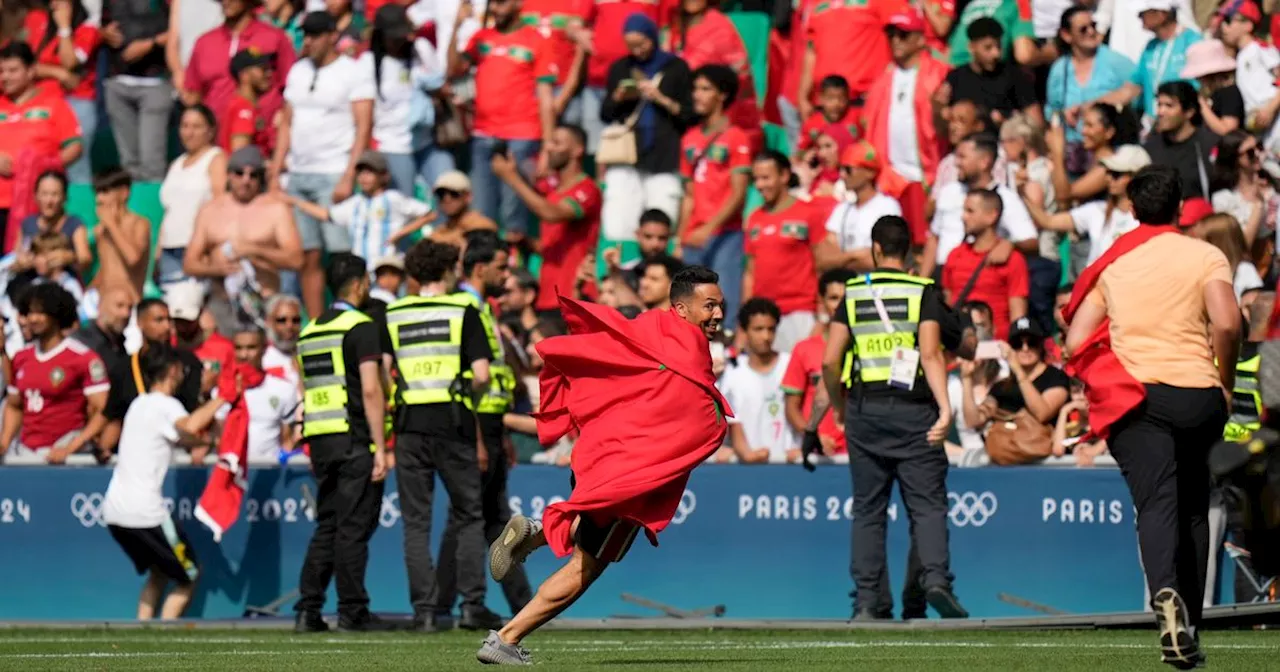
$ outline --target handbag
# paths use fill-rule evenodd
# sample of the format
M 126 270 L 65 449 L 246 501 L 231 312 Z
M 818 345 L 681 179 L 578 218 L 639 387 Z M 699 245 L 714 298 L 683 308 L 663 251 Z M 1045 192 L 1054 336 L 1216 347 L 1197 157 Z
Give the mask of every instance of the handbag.
M 638 161 L 638 140 L 635 133 L 635 127 L 646 105 L 651 103 L 647 100 L 641 100 L 631 114 L 621 123 L 611 123 L 602 130 L 599 144 L 596 154 L 596 163 L 602 165 L 635 165 Z M 656 87 L 663 77 L 661 72 L 652 79 Z
M 1052 431 L 1048 426 L 1040 422 L 1024 408 L 1015 413 L 1004 411 L 997 411 L 986 434 L 986 451 L 992 464 L 1004 466 L 1022 465 L 1039 461 L 1049 456 L 1052 452 Z
M 435 123 L 433 128 L 435 145 L 440 148 L 452 148 L 464 145 L 468 142 L 470 135 L 461 108 L 445 96 L 437 95 L 432 95 L 432 102 L 435 108 Z

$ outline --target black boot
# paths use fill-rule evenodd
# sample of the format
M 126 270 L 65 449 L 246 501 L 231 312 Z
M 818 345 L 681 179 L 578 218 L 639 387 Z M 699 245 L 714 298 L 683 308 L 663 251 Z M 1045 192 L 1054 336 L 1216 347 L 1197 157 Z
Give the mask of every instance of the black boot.
M 294 631 L 299 634 L 328 632 L 330 629 L 327 624 L 317 612 L 302 611 L 304 612 L 297 612 Z
M 463 608 L 462 615 L 458 622 L 458 627 L 467 630 L 500 630 L 505 624 L 504 618 L 484 606 L 476 608 Z

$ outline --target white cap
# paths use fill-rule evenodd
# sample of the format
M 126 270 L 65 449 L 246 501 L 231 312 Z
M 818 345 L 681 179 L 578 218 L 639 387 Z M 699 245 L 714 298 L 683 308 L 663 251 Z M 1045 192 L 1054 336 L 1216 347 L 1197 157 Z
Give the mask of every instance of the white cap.
M 1114 172 L 1132 174 L 1151 164 L 1151 160 L 1147 151 L 1139 145 L 1127 144 L 1117 148 L 1111 156 L 1102 159 L 1098 162 L 1108 170 Z
M 201 282 L 193 280 L 189 280 L 172 284 L 164 289 L 164 300 L 169 309 L 172 318 L 193 321 L 197 321 L 203 309 L 205 300 L 205 292 Z
M 1138 16 L 1147 11 L 1156 10 L 1169 12 L 1173 12 L 1179 9 L 1180 4 L 1179 0 L 1136 0 L 1135 5 Z

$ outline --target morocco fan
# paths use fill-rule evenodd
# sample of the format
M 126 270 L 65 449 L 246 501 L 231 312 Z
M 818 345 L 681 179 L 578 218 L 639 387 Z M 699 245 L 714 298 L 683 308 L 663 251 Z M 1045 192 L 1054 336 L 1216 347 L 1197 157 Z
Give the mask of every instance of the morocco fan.
M 0 454 L 8 448 L 19 431 L 19 451 L 45 454 L 50 464 L 63 464 L 67 457 L 90 446 L 104 428 L 106 421 L 102 414 L 110 386 L 105 364 L 90 348 L 63 335 L 77 324 L 77 301 L 59 285 L 47 283 L 32 286 L 19 297 L 17 308 L 31 332 L 31 343 L 14 356 L 12 364 L 13 374 L 5 407 L 3 429 L 0 433 Z

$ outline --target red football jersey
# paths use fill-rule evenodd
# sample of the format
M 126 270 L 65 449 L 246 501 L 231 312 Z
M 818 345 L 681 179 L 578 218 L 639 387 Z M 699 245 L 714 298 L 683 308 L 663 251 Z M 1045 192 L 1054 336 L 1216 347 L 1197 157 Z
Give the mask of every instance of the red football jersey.
M 24 413 L 20 436 L 21 443 L 31 449 L 49 448 L 68 433 L 83 428 L 86 423 L 86 396 L 108 391 L 110 387 L 107 370 L 103 362 L 90 348 L 69 337 L 48 353 L 38 353 L 35 345 L 27 346 L 14 356 L 12 364 L 15 379 L 8 389 L 9 395 L 21 395 Z

